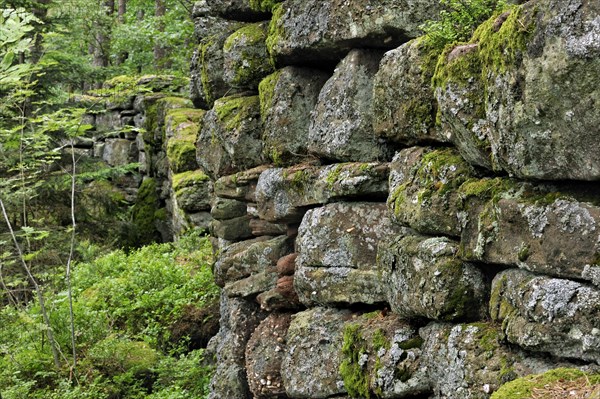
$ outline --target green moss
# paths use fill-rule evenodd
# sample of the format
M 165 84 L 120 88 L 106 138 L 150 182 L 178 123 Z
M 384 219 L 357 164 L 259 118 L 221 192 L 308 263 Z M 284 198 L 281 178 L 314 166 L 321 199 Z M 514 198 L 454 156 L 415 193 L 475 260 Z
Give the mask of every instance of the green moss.
M 236 44 L 241 43 L 245 45 L 254 45 L 265 41 L 267 32 L 264 23 L 257 23 L 249 24 L 239 29 L 229 36 L 226 40 L 222 49 L 226 52 L 230 51 Z
M 197 167 L 196 157 L 195 134 L 191 134 L 187 136 L 172 138 L 168 141 L 167 148 L 167 157 L 171 168 L 176 174 L 187 170 L 194 169 Z
M 372 339 L 372 344 L 375 352 L 379 351 L 379 349 L 383 348 L 387 350 L 389 350 L 391 346 L 391 344 L 387 337 L 386 338 L 385 332 L 383 329 L 379 328 L 374 333 Z
M 407 195 L 406 191 L 408 187 L 408 182 L 395 188 L 389 197 L 388 202 L 393 205 L 393 209 L 394 215 L 398 216 L 404 211 L 403 206 L 407 199 Z
M 212 90 L 212 81 L 209 70 L 209 58 L 213 56 L 215 45 L 220 38 L 216 35 L 205 37 L 199 46 L 200 60 L 201 67 L 200 70 L 200 79 L 202 86 L 204 96 L 207 103 L 210 104 L 215 100 L 215 96 Z
M 430 151 L 424 155 L 416 175 L 420 186 L 438 194 L 443 195 L 456 188 L 469 176 L 474 173 L 473 169 L 462 157 L 456 150 L 449 148 Z
M 271 12 L 274 7 L 277 3 L 281 1 L 282 0 L 249 0 L 249 4 L 251 9 L 255 11 L 262 12 Z
M 292 188 L 296 191 L 301 194 L 305 192 L 309 179 L 309 174 L 304 170 L 299 170 L 294 172 L 290 180 L 290 184 Z
M 200 109 L 188 108 L 176 108 L 168 110 L 166 115 L 166 119 L 170 125 L 175 127 L 187 122 L 199 123 L 205 115 L 206 111 Z
M 516 65 L 518 54 L 526 49 L 527 41 L 533 30 L 533 18 L 536 12 L 528 6 L 521 6 L 510 9 L 510 13 L 500 28 L 496 31 L 495 24 L 498 14 L 489 19 L 480 26 L 475 32 L 471 41 L 479 43 L 478 52 L 482 67 L 482 78 L 487 78 L 490 73 L 498 74 L 503 73 L 512 68 Z
M 269 157 L 272 161 L 275 166 L 279 166 L 283 165 L 282 156 L 282 152 L 277 149 L 273 147 L 269 153 Z
M 234 73 L 231 79 L 231 84 L 235 86 L 250 86 L 254 87 L 259 84 L 261 78 L 273 71 L 273 65 L 264 57 L 265 42 L 267 35 L 267 24 L 262 22 L 247 25 L 234 32 L 225 41 L 223 49 L 224 53 L 234 52 L 238 53 L 239 57 L 232 57 L 237 61 L 230 66 Z
M 491 352 L 492 356 L 494 351 L 498 348 L 500 339 L 501 333 L 495 326 L 487 325 L 484 323 L 477 323 L 477 325 L 480 330 L 480 337 L 478 343 L 478 347 L 483 350 L 487 352 Z
M 406 350 L 412 349 L 419 348 L 421 347 L 424 341 L 420 336 L 416 336 L 405 341 L 403 341 L 399 344 L 399 348 Z
M 344 327 L 342 352 L 343 360 L 340 366 L 340 374 L 344 382 L 344 386 L 351 397 L 370 398 L 371 394 L 369 387 L 369 375 L 366 369 L 366 364 L 362 366 L 358 363 L 361 357 L 367 350 L 366 342 L 360 333 L 361 325 L 357 324 L 349 324 Z
M 264 78 L 260 83 L 258 89 L 259 89 L 260 111 L 263 122 L 265 121 L 270 109 L 273 105 L 273 101 L 276 85 L 281 75 L 282 71 L 278 70 Z
M 334 185 L 339 179 L 344 168 L 345 164 L 341 163 L 343 164 L 337 164 L 328 174 L 326 178 L 326 182 L 329 189 L 332 189 Z
M 284 15 L 286 10 L 281 3 L 272 6 L 272 17 L 271 21 L 269 25 L 269 30 L 266 42 L 267 49 L 270 55 L 272 65 L 276 65 L 275 58 L 275 50 L 278 46 L 282 39 L 283 31 L 281 20 Z
M 139 188 L 135 204 L 131 207 L 131 219 L 132 227 L 131 231 L 126 239 L 125 247 L 135 247 L 148 244 L 155 241 L 160 241 L 160 235 L 157 230 L 156 221 L 160 220 L 160 213 L 159 200 L 157 192 L 157 184 L 155 180 L 151 178 L 146 178 Z
M 529 257 L 530 253 L 530 247 L 524 243 L 522 243 L 520 250 L 519 248 L 518 256 L 518 260 L 522 262 L 526 262 Z
M 259 105 L 259 97 L 255 96 L 243 97 L 231 96 L 221 98 L 215 101 L 213 109 L 214 109 L 218 118 L 224 125 L 227 130 L 234 130 L 239 128 L 243 121 L 247 120 L 255 116 L 257 110 Z
M 193 171 L 187 171 L 182 173 L 176 174 L 172 176 L 172 189 L 176 192 L 184 188 L 193 186 L 198 184 L 203 183 L 209 180 L 209 178 L 202 170 L 198 169 Z
M 143 135 L 144 143 L 154 147 L 158 144 L 155 139 L 155 133 L 158 129 L 158 120 L 157 103 L 150 105 L 146 107 L 145 119 Z
M 600 374 L 587 374 L 578 369 L 558 368 L 542 374 L 532 375 L 526 376 L 507 383 L 500 387 L 497 391 L 492 394 L 491 399 L 526 399 L 531 397 L 536 388 L 543 388 L 548 385 L 562 381 L 571 381 L 580 380 L 583 386 L 600 383 Z

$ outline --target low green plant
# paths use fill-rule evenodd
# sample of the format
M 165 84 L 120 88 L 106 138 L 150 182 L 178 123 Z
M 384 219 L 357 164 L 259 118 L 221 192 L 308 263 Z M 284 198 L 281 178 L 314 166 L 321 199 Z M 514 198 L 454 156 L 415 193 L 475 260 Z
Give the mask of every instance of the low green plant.
M 440 12 L 438 20 L 430 20 L 421 25 L 420 28 L 425 34 L 426 40 L 431 47 L 442 49 L 447 44 L 455 42 L 463 42 L 469 40 L 479 25 L 492 16 L 494 12 L 507 6 L 505 0 L 440 0 L 440 4 L 443 8 Z

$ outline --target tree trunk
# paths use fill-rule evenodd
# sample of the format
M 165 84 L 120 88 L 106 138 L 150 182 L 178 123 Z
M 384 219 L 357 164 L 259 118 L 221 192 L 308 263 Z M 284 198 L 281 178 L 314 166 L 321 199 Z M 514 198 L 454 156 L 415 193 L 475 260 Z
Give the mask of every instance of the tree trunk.
M 109 64 L 109 55 L 108 50 L 110 42 L 110 23 L 103 23 L 99 24 L 95 39 L 93 57 L 94 55 L 93 66 L 98 67 L 107 67 Z M 105 0 L 104 4 L 106 15 L 109 17 L 114 14 L 115 2 L 114 0 Z
M 118 0 L 118 21 L 121 25 L 122 24 L 125 22 L 126 4 L 126 0 Z
M 159 36 L 154 44 L 154 56 L 155 68 L 159 70 L 168 68 L 169 67 L 167 59 L 167 46 L 163 43 L 161 38 Z M 162 33 L 165 29 L 165 25 L 162 19 L 166 13 L 166 9 L 165 0 L 155 0 L 155 15 L 158 20 L 157 31 Z

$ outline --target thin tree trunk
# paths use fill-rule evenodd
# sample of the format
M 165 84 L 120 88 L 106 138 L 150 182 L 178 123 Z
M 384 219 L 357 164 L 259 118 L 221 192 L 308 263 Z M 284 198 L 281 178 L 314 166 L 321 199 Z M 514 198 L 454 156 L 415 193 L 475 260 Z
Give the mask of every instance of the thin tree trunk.
M 76 338 L 75 327 L 73 304 L 71 277 L 71 271 L 76 239 L 76 222 L 75 209 L 76 175 L 76 164 L 74 143 L 74 139 L 71 139 L 70 145 L 71 149 L 72 172 L 71 173 L 71 218 L 72 226 L 69 255 L 67 260 L 66 273 L 67 293 L 69 302 L 70 324 L 72 355 L 72 373 L 75 374 L 77 363 Z
M 155 68 L 159 70 L 168 68 L 169 66 L 167 62 L 167 47 L 162 41 L 160 37 L 156 41 L 154 45 L 154 54 Z M 165 31 L 165 22 L 161 19 L 165 16 L 166 10 L 165 0 L 155 0 L 155 15 L 158 20 L 157 31 L 161 33 Z
M 123 24 L 125 20 L 124 17 L 125 17 L 126 9 L 126 0 L 118 0 L 118 22 L 121 24 Z
M 7 213 L 3 200 L 0 197 L 0 207 L 14 244 L 21 263 L 29 279 L 34 287 L 40 307 L 44 323 L 46 327 L 46 334 L 49 341 L 55 366 L 58 370 L 61 366 L 59 357 L 59 353 L 46 307 L 42 289 L 33 275 L 29 266 L 25 260 L 24 255 L 18 242 Z
M 107 67 L 109 64 L 109 57 L 108 50 L 110 43 L 110 24 L 100 24 L 98 32 L 96 34 L 94 46 L 94 54 L 93 65 L 97 67 Z M 114 14 L 115 3 L 114 0 L 106 0 L 104 4 L 106 15 L 110 17 Z

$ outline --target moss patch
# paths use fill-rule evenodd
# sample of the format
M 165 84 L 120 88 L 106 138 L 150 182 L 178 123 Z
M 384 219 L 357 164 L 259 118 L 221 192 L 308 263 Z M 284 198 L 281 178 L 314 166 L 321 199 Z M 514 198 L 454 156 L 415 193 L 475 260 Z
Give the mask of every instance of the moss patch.
M 231 53 L 230 61 L 234 61 L 228 67 L 233 70 L 233 75 L 229 79 L 233 86 L 247 86 L 256 87 L 262 78 L 273 71 L 273 66 L 266 57 L 266 51 L 267 25 L 263 22 L 259 22 L 242 27 L 229 36 L 226 40 L 224 44 L 223 50 L 226 55 Z
M 243 121 L 252 118 L 256 115 L 259 108 L 259 96 L 241 97 L 232 97 L 224 97 L 215 101 L 214 109 L 219 120 L 227 130 L 234 130 L 239 128 Z
M 203 183 L 209 180 L 209 178 L 203 171 L 198 169 L 199 170 L 189 171 L 173 175 L 172 180 L 172 189 L 177 192 L 184 188 L 190 187 L 195 185 Z
M 251 9 L 255 11 L 262 12 L 271 12 L 275 5 L 281 1 L 282 0 L 249 0 L 249 4 Z
M 271 21 L 269 25 L 269 30 L 268 35 L 266 41 L 267 50 L 270 55 L 271 63 L 276 66 L 275 57 L 275 50 L 278 46 L 282 39 L 283 34 L 284 34 L 281 21 L 286 11 L 282 4 L 280 3 L 272 6 L 272 17 Z
M 547 388 L 552 385 L 574 381 L 579 383 L 578 385 L 582 388 L 594 385 L 600 385 L 600 374 L 587 374 L 577 369 L 559 368 L 540 374 L 526 376 L 507 383 L 500 387 L 496 392 L 492 394 L 491 399 L 525 399 L 530 398 L 536 389 L 540 389 Z
M 144 180 L 139 189 L 135 204 L 131 207 L 131 220 L 132 226 L 125 239 L 124 247 L 136 247 L 148 244 L 156 241 L 161 242 L 160 235 L 157 229 L 156 222 L 166 218 L 165 210 L 159 207 L 159 200 L 157 192 L 157 183 L 153 178 L 148 178 Z
M 263 122 L 266 120 L 269 110 L 273 106 L 273 101 L 276 85 L 281 75 L 282 71 L 278 70 L 264 78 L 260 83 L 258 87 L 259 91 L 260 111 Z
M 367 371 L 367 362 L 362 357 L 367 355 L 367 344 L 360 331 L 362 326 L 358 324 L 347 324 L 344 329 L 342 352 L 343 356 L 343 360 L 340 366 L 340 373 L 343 379 L 345 388 L 351 397 L 370 398 L 371 394 L 369 387 L 369 375 Z

